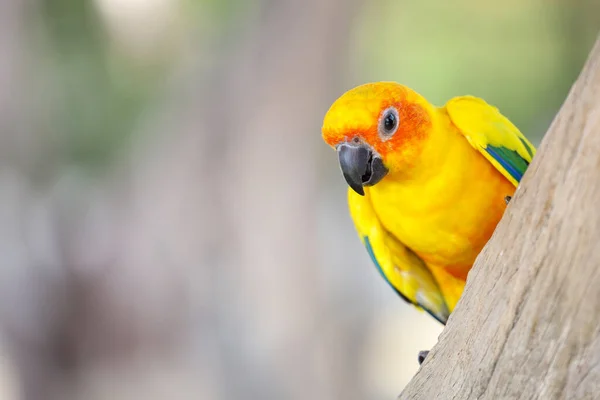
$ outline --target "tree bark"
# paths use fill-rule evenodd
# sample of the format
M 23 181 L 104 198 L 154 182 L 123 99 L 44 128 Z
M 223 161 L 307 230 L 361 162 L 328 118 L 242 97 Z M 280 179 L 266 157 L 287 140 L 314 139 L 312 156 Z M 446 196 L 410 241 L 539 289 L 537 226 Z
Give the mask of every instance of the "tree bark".
M 592 399 L 600 393 L 600 248 L 597 244 L 600 237 L 600 59 L 600 36 L 583 70 L 542 142 L 537 154 L 492 238 L 479 256 L 469 276 L 464 293 L 439 340 L 416 375 L 398 399 Z

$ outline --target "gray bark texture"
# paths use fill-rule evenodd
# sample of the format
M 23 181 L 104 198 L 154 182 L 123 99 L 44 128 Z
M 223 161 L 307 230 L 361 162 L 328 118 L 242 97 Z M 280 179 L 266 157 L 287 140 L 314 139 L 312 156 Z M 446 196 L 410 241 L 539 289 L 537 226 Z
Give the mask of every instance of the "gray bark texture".
M 600 41 L 599 37 L 584 68 L 542 142 L 537 154 L 492 238 L 479 256 L 469 275 L 465 291 L 438 342 L 399 399 L 600 399 L 600 204 Z

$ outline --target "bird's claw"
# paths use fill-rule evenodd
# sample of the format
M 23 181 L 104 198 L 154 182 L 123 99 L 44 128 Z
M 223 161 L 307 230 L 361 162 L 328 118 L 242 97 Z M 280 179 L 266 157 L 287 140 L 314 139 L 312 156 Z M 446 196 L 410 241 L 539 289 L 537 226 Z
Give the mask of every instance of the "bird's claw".
M 418 359 L 419 365 L 421 365 L 429 353 L 429 351 L 425 350 L 418 352 Z

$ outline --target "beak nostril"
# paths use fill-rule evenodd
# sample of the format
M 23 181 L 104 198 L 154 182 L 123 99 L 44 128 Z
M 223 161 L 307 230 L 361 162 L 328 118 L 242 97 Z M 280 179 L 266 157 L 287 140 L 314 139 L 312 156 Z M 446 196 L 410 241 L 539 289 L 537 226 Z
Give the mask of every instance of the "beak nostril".
M 354 143 L 359 143 L 360 141 L 361 140 L 357 137 L 354 137 L 353 140 Z

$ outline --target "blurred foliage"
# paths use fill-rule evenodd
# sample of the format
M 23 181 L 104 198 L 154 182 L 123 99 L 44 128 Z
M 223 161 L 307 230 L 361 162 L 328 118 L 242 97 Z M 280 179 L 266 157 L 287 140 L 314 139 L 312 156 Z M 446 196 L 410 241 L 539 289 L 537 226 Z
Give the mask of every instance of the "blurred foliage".
M 67 138 L 64 158 L 69 162 L 85 166 L 95 166 L 107 159 L 108 154 L 131 130 L 135 114 L 141 110 L 148 95 L 148 86 L 136 80 L 136 75 L 129 74 L 126 79 L 116 79 L 111 75 L 108 38 L 92 3 L 84 1 L 60 0 L 43 1 L 40 9 L 43 20 L 41 26 L 46 38 L 47 52 L 51 57 L 44 60 L 43 67 L 56 85 L 57 90 L 55 108 L 57 112 L 54 129 L 60 138 L 64 134 Z
M 110 37 L 110 15 L 101 15 L 100 7 L 112 7 L 110 2 L 71 0 L 41 0 L 39 10 L 39 33 L 43 40 L 47 57 L 40 61 L 40 69 L 51 76 L 56 94 L 52 100 L 55 113 L 54 125 L 50 129 L 67 139 L 61 159 L 88 169 L 101 168 L 109 162 L 114 151 L 120 147 L 133 131 L 140 113 L 147 109 L 153 100 L 161 100 L 159 96 L 170 71 L 182 55 L 174 42 L 183 38 L 166 38 L 164 43 L 155 43 L 149 53 L 137 57 L 119 47 L 118 38 Z M 169 21 L 172 26 L 183 26 L 194 32 L 194 40 L 190 46 L 201 54 L 207 42 L 213 46 L 227 46 L 231 34 L 244 25 L 239 22 L 260 11 L 260 2 L 241 2 L 234 0 L 217 1 L 213 0 L 183 0 L 159 2 L 175 4 L 178 12 L 173 21 Z M 149 23 L 140 18 L 140 27 L 130 27 L 131 31 L 139 30 Z

